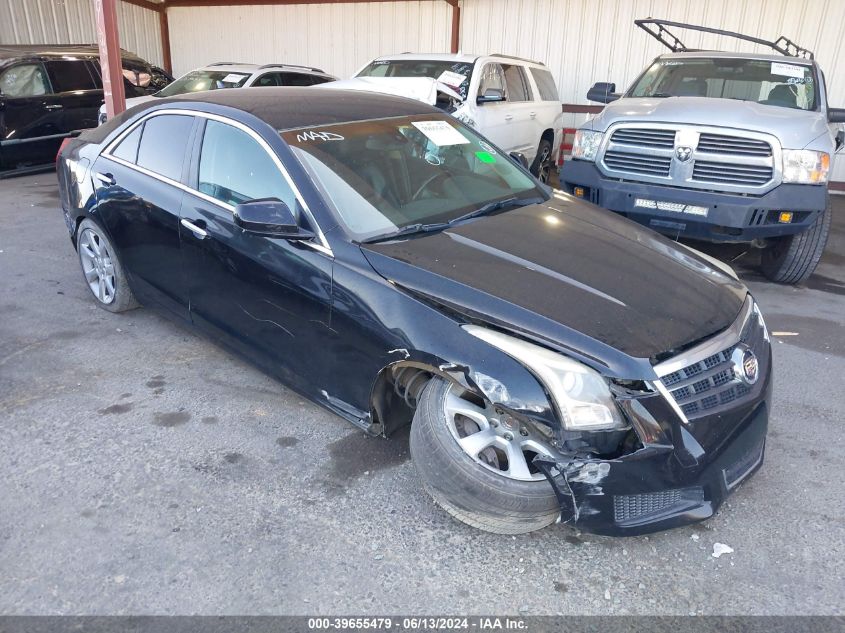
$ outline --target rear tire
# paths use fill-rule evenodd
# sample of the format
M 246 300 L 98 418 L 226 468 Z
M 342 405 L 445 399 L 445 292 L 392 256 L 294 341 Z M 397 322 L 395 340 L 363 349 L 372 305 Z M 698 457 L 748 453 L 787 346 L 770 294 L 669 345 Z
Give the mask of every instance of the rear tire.
M 540 529 L 554 523 L 560 513 L 560 508 L 551 484 L 545 478 L 529 481 L 512 479 L 485 467 L 469 456 L 459 444 L 448 427 L 444 404 L 453 386 L 440 378 L 433 378 L 425 387 L 419 399 L 410 435 L 410 450 L 412 459 L 427 491 L 438 505 L 455 518 L 473 527 L 498 534 L 520 534 Z
M 551 165 L 551 161 L 552 147 L 551 142 L 546 139 L 541 139 L 536 156 L 530 168 L 530 172 L 544 184 L 548 184 Z
M 770 281 L 786 284 L 798 284 L 804 282 L 815 270 L 821 258 L 829 236 L 831 220 L 831 205 L 828 197 L 827 208 L 819 215 L 814 223 L 803 233 L 774 239 L 763 251 L 761 257 L 761 270 Z
M 130 288 L 117 252 L 102 228 L 93 220 L 86 218 L 80 224 L 77 230 L 76 245 L 83 278 L 100 307 L 108 311 L 116 313 L 127 311 L 139 306 Z

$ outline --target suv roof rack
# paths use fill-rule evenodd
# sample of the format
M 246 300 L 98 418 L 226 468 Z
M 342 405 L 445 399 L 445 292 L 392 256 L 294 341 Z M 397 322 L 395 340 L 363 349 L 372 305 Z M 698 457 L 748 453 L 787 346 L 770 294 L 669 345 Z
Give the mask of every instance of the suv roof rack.
M 281 63 L 277 64 L 267 64 L 259 66 L 259 69 L 271 68 L 280 67 L 295 68 L 307 70 L 321 73 L 325 73 L 325 71 L 319 68 L 293 64 L 287 64 Z
M 207 67 L 221 66 L 238 65 L 255 65 L 247 63 L 239 62 L 234 62 L 223 61 L 219 62 L 212 63 L 207 65 Z
M 771 41 L 730 31 L 702 26 L 659 19 L 648 18 L 635 20 L 635 24 L 663 44 L 673 52 L 682 52 L 695 50 L 687 48 L 679 38 L 669 31 L 666 27 L 673 27 L 698 31 L 731 37 L 742 40 L 751 42 L 769 47 L 785 56 L 792 57 L 802 57 L 813 61 L 814 57 L 812 52 L 799 46 L 784 36 L 780 36 L 777 40 Z
M 497 53 L 494 53 L 489 56 L 494 57 L 498 57 L 526 62 L 541 65 L 541 66 L 546 65 L 541 62 L 525 58 Z

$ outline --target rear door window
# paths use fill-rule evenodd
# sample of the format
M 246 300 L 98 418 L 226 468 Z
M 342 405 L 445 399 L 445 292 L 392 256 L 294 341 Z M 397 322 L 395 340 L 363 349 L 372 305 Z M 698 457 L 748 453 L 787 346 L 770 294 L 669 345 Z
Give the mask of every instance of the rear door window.
M 160 115 L 150 118 L 145 122 L 138 149 L 137 160 L 137 165 L 178 182 L 181 178 L 184 158 L 193 122 L 193 117 L 184 115 Z
M 49 87 L 42 65 L 34 62 L 33 64 L 18 64 L 7 69 L 0 74 L 0 94 L 9 98 L 21 98 L 45 95 L 49 92 Z
M 256 79 L 252 85 L 254 87 L 271 87 L 283 85 L 280 80 L 279 73 L 272 72 L 274 73 L 266 73 L 260 76 Z
M 73 91 L 92 90 L 97 88 L 96 83 L 84 60 L 56 60 L 45 62 L 47 72 L 55 93 L 60 93 Z
M 139 125 L 117 145 L 115 149 L 111 152 L 113 156 L 132 163 L 136 163 L 140 138 L 142 134 L 143 124 Z
M 296 213 L 295 196 L 269 154 L 252 136 L 230 125 L 208 119 L 201 148 L 198 179 L 198 190 L 203 193 L 229 205 L 235 205 L 255 199 L 273 198 L 285 202 L 292 212 Z
M 502 65 L 507 89 L 507 100 L 515 102 L 528 101 L 532 99 L 531 93 L 522 67 L 515 65 Z
M 530 71 L 537 86 L 540 95 L 540 99 L 544 101 L 560 101 L 559 93 L 552 75 L 548 70 L 537 68 L 531 68 Z
M 287 86 L 309 86 L 313 85 L 312 76 L 308 74 L 291 72 L 283 72 L 281 75 L 282 85 Z

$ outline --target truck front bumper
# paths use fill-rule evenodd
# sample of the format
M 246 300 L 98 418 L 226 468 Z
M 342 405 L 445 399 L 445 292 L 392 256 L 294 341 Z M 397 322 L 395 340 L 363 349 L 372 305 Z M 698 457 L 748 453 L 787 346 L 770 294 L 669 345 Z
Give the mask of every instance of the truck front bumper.
M 801 233 L 814 223 L 817 217 L 827 207 L 827 187 L 819 185 L 782 184 L 762 196 L 748 196 L 609 179 L 602 175 L 594 163 L 580 160 L 569 160 L 563 165 L 560 175 L 561 186 L 567 193 L 576 194 L 576 187 L 584 191 L 581 197 L 600 206 L 621 214 L 632 220 L 672 237 L 685 237 L 717 242 L 746 242 Z M 781 212 L 788 212 L 792 214 L 789 222 L 781 222 Z M 706 215 L 702 215 L 702 209 L 706 209 Z

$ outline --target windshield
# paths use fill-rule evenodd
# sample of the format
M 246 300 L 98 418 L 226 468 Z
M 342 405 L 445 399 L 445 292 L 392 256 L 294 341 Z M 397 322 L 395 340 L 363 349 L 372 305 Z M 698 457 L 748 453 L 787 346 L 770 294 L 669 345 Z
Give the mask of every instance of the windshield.
M 244 73 L 221 71 L 197 70 L 189 73 L 177 79 L 154 95 L 158 97 L 169 97 L 187 93 L 219 89 L 243 87 L 251 73 Z
M 788 108 L 807 110 L 816 110 L 815 70 L 810 65 L 760 60 L 729 58 L 712 58 L 708 59 L 665 59 L 657 61 L 644 73 L 629 91 L 628 97 L 683 97 L 688 96 L 735 99 Z
M 469 86 L 474 66 L 474 62 L 457 62 L 453 60 L 375 60 L 358 73 L 357 77 L 422 77 L 435 79 L 456 91 L 460 95 L 462 100 L 466 99 Z
M 361 240 L 394 232 L 418 224 L 434 224 L 453 220 L 494 202 L 507 200 L 508 206 L 548 199 L 536 181 L 516 166 L 509 157 L 497 150 L 470 129 L 451 117 L 433 114 L 365 121 L 283 132 L 282 136 L 322 188 L 335 207 L 340 221 L 355 239 Z

